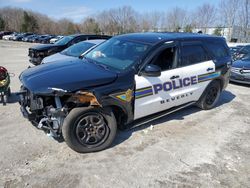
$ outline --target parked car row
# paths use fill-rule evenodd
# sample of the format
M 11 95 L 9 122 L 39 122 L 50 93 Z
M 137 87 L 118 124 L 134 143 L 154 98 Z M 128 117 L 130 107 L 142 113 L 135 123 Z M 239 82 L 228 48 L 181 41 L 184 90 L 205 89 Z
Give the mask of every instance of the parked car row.
M 32 64 L 37 65 L 41 64 L 42 60 L 46 57 L 62 51 L 67 48 L 82 41 L 90 40 L 103 39 L 109 39 L 110 37 L 111 36 L 99 35 L 92 35 L 78 34 L 74 34 L 76 35 L 72 35 L 66 36 L 62 38 L 53 44 L 51 44 L 37 45 L 30 48 L 29 49 L 28 55 L 30 58 L 30 60 L 29 60 Z M 83 52 L 85 49 L 83 45 L 81 52 Z
M 6 40 L 21 41 L 26 42 L 41 43 L 46 44 L 50 43 L 54 43 L 60 39 L 64 37 L 60 35 L 54 35 L 46 34 L 42 35 L 29 32 L 25 33 L 10 32 L 6 31 L 2 31 L 1 33 L 0 31 L 0 39 Z

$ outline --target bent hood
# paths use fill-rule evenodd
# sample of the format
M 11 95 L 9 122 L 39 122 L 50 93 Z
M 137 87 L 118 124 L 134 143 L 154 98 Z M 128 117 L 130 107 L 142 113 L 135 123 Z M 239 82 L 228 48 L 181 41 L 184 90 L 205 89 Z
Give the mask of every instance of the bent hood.
M 234 62 L 233 63 L 232 67 L 239 68 L 243 68 L 250 69 L 250 60 L 238 60 Z
M 85 60 L 78 59 L 73 61 L 59 61 L 52 63 L 44 64 L 27 69 L 23 72 L 21 74 L 19 78 L 23 85 L 35 94 L 50 94 L 54 91 L 50 88 L 55 88 L 61 90 L 65 90 L 68 92 L 74 92 L 81 89 L 87 89 L 94 86 L 98 86 L 111 83 L 117 78 L 117 73 L 106 69 L 102 67 L 92 63 L 90 63 Z

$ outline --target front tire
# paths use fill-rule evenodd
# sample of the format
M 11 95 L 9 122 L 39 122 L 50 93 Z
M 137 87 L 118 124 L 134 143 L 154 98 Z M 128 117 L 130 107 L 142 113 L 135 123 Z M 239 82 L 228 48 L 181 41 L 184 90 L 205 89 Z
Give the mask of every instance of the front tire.
M 219 82 L 220 81 L 214 80 L 216 81 L 212 81 L 208 86 L 197 103 L 197 106 L 202 109 L 205 110 L 209 110 L 213 108 L 214 108 L 218 101 L 221 93 L 221 86 Z
M 107 108 L 103 109 L 104 108 L 93 108 L 87 107 L 89 108 L 76 108 L 71 110 L 71 111 L 65 119 L 62 129 L 63 136 L 65 141 L 69 147 L 77 152 L 81 153 L 94 152 L 99 151 L 105 149 L 110 146 L 116 136 L 117 126 L 115 117 L 111 109 Z

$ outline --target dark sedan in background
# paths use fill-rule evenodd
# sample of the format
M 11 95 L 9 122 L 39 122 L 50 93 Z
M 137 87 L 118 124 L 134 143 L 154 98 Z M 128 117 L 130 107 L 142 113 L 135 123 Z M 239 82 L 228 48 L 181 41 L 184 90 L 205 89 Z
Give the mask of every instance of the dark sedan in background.
M 99 39 L 109 39 L 110 37 L 111 36 L 99 35 L 91 35 L 79 34 L 75 34 L 77 35 L 72 35 L 66 36 L 61 39 L 55 43 L 53 44 L 47 44 L 34 46 L 30 48 L 29 47 L 29 51 L 28 55 L 30 58 L 30 62 L 35 65 L 39 65 L 43 59 L 44 58 L 50 55 L 60 52 L 65 49 L 72 45 L 82 41 L 88 40 Z
M 246 55 L 241 59 L 233 62 L 232 66 L 231 71 L 230 81 L 237 82 L 237 83 L 250 84 L 250 53 Z
M 17 41 L 22 41 L 23 38 L 29 36 L 29 35 L 33 35 L 33 33 L 21 33 L 19 34 L 15 36 L 14 36 L 12 40 Z

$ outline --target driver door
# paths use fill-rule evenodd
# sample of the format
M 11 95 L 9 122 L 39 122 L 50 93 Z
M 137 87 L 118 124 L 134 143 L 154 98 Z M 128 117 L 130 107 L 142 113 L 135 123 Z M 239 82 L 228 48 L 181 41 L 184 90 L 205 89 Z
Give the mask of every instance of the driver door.
M 176 92 L 180 92 L 177 90 L 172 90 L 172 80 L 177 76 L 181 77 L 180 73 L 178 68 L 176 69 L 178 57 L 178 46 L 174 42 L 170 43 L 166 43 L 158 49 L 156 51 L 149 60 L 147 64 L 153 64 L 159 66 L 161 69 L 161 75 L 157 77 L 146 76 L 142 74 L 135 75 L 136 88 L 135 95 L 135 106 L 134 119 L 136 119 L 168 109 L 176 105 L 172 102 L 167 101 L 171 98 L 171 96 L 176 96 Z M 174 86 L 177 87 L 177 85 Z

